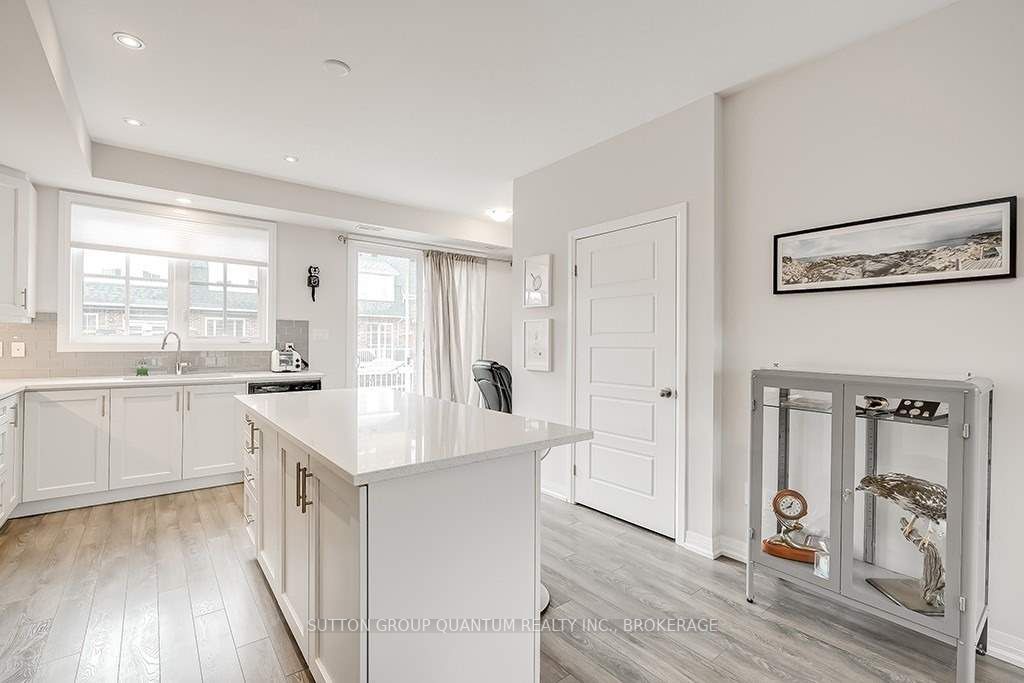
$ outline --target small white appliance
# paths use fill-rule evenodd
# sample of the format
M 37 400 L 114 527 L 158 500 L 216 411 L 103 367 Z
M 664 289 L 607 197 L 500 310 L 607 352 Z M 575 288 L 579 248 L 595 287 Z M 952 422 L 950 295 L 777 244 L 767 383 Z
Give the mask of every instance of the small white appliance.
M 303 370 L 303 360 L 301 356 L 295 349 L 293 343 L 286 343 L 284 350 L 273 350 L 271 354 L 271 372 L 297 372 Z

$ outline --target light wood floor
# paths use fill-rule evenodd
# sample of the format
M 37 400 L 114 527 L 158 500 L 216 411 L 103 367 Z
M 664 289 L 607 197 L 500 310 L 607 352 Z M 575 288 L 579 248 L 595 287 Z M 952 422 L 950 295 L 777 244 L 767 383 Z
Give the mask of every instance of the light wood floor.
M 583 507 L 568 505 L 544 496 L 542 507 L 542 577 L 553 598 L 545 619 L 601 617 L 611 620 L 653 616 L 684 618 L 716 617 L 720 628 L 717 633 L 543 633 L 541 641 L 543 683 L 626 681 L 923 681 L 954 681 L 954 649 L 874 618 L 844 611 L 781 582 L 758 576 L 755 605 L 745 603 L 745 566 L 732 560 L 708 560 L 682 549 L 671 541 Z M 978 659 L 978 681 L 1024 681 L 1024 671 L 986 656 Z
M 256 563 L 241 517 L 241 485 L 236 485 L 13 520 L 0 533 L 0 680 L 251 681 L 311 680 Z M 744 602 L 742 565 L 729 561 L 708 561 L 687 552 L 667 540 L 592 511 L 544 499 L 543 575 L 553 599 L 545 618 L 715 617 L 721 630 L 710 634 L 545 633 L 542 637 L 542 681 L 568 683 L 598 681 L 837 680 L 952 681 L 952 650 L 871 619 L 839 612 L 783 584 L 761 579 L 757 606 Z M 1024 672 L 986 657 L 980 661 L 980 681 L 1024 680 Z

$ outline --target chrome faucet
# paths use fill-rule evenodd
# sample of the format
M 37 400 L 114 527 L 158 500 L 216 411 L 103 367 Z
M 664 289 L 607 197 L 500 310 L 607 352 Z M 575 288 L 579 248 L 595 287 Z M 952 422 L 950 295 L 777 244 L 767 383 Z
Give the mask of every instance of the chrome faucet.
M 168 338 L 172 335 L 176 338 L 177 342 L 175 369 L 175 375 L 182 375 L 185 368 L 189 366 L 189 363 L 181 361 L 181 340 L 179 335 L 173 331 L 168 331 L 164 336 L 162 341 L 161 350 L 166 350 Z

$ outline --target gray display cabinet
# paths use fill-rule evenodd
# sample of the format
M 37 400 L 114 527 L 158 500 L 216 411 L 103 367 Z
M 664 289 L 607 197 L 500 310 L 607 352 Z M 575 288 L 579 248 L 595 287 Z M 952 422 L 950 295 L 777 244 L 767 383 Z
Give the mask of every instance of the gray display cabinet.
M 755 600 L 755 571 L 799 584 L 805 589 L 957 647 L 957 683 L 974 681 L 976 651 L 983 655 L 987 646 L 992 382 L 981 378 L 954 380 L 835 374 L 767 369 L 752 372 L 749 557 L 747 568 L 747 601 Z

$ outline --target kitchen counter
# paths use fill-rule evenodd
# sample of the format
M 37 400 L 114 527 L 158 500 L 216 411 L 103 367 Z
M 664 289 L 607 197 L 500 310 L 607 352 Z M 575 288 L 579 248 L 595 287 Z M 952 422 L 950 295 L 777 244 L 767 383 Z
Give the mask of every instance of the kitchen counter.
M 23 391 L 44 391 L 48 390 L 189 385 L 224 384 L 259 381 L 296 381 L 312 378 L 323 378 L 323 373 L 309 371 L 286 373 L 275 373 L 267 371 L 227 371 L 223 372 L 194 372 L 181 375 L 167 374 L 155 374 L 143 377 L 129 376 L 59 377 L 0 380 L 0 400 Z
M 390 389 L 343 389 L 275 395 L 250 395 L 238 398 L 244 406 L 305 449 L 335 466 L 343 479 L 356 485 L 491 459 L 526 451 L 538 451 L 592 438 L 592 432 L 549 422 L 512 415 Z
M 539 630 L 536 626 L 541 598 L 539 537 L 540 459 L 548 448 L 593 438 L 590 431 L 382 388 L 237 396 L 242 408 L 240 441 L 246 458 L 245 502 L 257 561 L 315 680 L 522 683 L 539 680 Z M 458 628 L 458 624 L 485 623 L 486 634 Z M 326 622 L 360 625 L 356 628 L 320 628 Z M 406 623 L 409 630 L 387 626 Z

